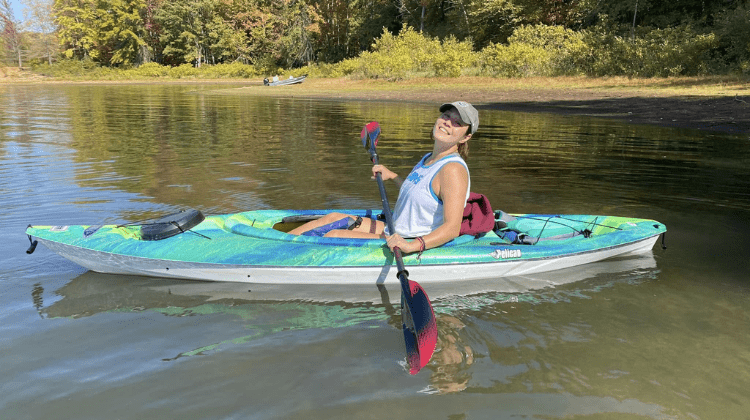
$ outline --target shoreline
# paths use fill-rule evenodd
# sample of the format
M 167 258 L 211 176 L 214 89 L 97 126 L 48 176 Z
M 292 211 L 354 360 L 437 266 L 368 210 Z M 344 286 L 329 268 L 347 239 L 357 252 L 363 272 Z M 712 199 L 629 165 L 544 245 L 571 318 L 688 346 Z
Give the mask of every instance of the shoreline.
M 309 78 L 300 84 L 274 87 L 263 86 L 261 80 L 245 79 L 154 79 L 111 81 L 87 81 L 48 79 L 37 77 L 0 77 L 0 86 L 54 84 L 240 84 L 245 86 L 231 89 L 231 93 L 280 97 L 437 103 L 459 100 L 471 102 L 478 108 L 518 112 L 563 114 L 615 119 L 635 124 L 643 124 L 737 134 L 750 133 L 750 79 L 728 76 L 687 77 L 658 79 L 630 79 L 622 77 L 597 78 L 583 77 L 548 77 L 513 79 L 468 76 L 457 78 L 417 78 L 394 82 L 379 80 L 353 80 L 346 78 Z
M 520 112 L 576 115 L 624 120 L 630 123 L 738 134 L 750 132 L 750 84 L 741 81 L 727 83 L 718 78 L 689 78 L 636 80 L 624 78 L 601 79 L 564 77 L 557 78 L 501 79 L 464 77 L 457 79 L 417 79 L 398 82 L 372 81 L 353 81 L 345 79 L 314 79 L 297 85 L 273 87 L 247 86 L 241 89 L 249 94 L 281 97 L 347 99 L 431 103 L 464 100 L 472 103 L 476 108 Z

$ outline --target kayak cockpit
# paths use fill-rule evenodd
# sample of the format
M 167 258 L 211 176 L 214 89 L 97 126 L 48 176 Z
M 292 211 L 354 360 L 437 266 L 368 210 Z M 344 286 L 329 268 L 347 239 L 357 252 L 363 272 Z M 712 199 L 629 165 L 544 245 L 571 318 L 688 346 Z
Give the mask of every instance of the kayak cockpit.
M 326 245 L 363 247 L 375 247 L 380 248 L 385 246 L 384 239 L 339 238 L 289 235 L 287 232 L 310 221 L 319 219 L 331 211 L 322 211 L 302 210 L 292 214 L 288 211 L 262 211 L 262 218 L 258 211 L 241 213 L 229 216 L 224 222 L 224 229 L 235 234 L 249 237 L 298 243 L 306 243 Z M 466 244 L 476 239 L 471 235 L 463 235 L 441 246 L 448 247 Z M 344 210 L 345 213 L 365 217 L 377 217 L 377 213 L 374 213 L 370 210 Z

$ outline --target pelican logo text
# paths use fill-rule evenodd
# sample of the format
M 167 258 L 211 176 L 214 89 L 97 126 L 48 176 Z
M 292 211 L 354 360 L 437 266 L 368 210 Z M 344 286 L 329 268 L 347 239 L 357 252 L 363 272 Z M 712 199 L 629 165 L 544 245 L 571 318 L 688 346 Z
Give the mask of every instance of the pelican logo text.
M 521 258 L 522 254 L 521 250 L 513 249 L 497 249 L 490 255 L 496 259 L 500 259 Z

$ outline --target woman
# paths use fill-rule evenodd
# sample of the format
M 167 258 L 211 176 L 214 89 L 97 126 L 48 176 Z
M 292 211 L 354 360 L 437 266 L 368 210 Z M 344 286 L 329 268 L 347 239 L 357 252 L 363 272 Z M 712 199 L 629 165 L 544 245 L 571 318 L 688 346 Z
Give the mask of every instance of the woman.
M 288 232 L 298 235 L 338 223 L 347 218 L 344 222 L 354 223 L 355 227 L 347 229 L 335 228 L 325 233 L 325 237 L 372 238 L 385 237 L 390 250 L 397 246 L 404 254 L 418 252 L 443 245 L 459 235 L 464 208 L 469 195 L 470 181 L 468 168 L 464 160 L 468 154 L 468 141 L 477 130 L 479 123 L 477 110 L 471 104 L 461 101 L 444 104 L 440 107 L 441 114 L 436 121 L 432 130 L 433 150 L 422 158 L 405 180 L 384 166 L 375 164 L 372 168 L 373 178 L 378 171 L 384 180 L 393 180 L 401 187 L 393 214 L 395 232 L 389 232 L 384 222 L 367 218 L 360 218 L 340 213 L 332 213 Z

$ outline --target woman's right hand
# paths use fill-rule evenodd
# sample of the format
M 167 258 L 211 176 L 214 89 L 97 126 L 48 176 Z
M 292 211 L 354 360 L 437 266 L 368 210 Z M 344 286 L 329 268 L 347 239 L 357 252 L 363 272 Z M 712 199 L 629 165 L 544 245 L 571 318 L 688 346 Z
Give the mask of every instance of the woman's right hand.
M 383 165 L 377 164 L 372 167 L 372 179 L 376 179 L 376 173 L 380 172 L 383 180 L 388 180 L 396 178 L 398 175 L 395 173 L 391 171 Z

